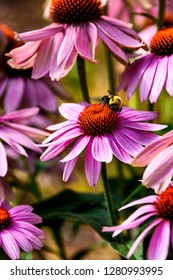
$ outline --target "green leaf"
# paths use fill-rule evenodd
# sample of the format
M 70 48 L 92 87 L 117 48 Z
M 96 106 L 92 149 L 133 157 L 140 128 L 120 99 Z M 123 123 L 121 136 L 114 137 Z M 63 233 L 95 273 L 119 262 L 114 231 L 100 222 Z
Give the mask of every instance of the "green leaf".
M 107 233 L 102 233 L 102 227 L 106 225 L 106 226 L 110 226 L 109 217 L 105 205 L 104 198 L 103 194 L 78 193 L 70 190 L 66 190 L 49 199 L 34 205 L 34 212 L 41 216 L 43 219 L 43 225 L 53 227 L 58 226 L 59 223 L 65 220 L 78 221 L 89 225 L 101 235 L 105 239 L 109 241 L 113 241 L 112 240 L 111 234 Z

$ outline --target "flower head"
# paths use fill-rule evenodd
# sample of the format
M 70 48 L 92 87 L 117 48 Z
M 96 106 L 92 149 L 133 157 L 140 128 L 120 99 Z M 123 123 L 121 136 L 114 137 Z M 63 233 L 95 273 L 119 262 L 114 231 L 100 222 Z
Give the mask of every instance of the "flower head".
M 90 105 L 87 103 L 82 103 L 80 104 L 62 104 L 59 108 L 61 115 L 67 119 L 67 121 L 57 124 L 49 126 L 48 130 L 55 131 L 43 142 L 43 146 L 48 146 L 48 147 L 41 156 L 41 161 L 46 161 L 56 156 L 66 149 L 66 147 L 76 139 L 76 141 L 69 154 L 61 161 L 65 163 L 63 178 L 64 181 L 67 181 L 75 165 L 80 153 L 86 148 L 85 159 L 85 173 L 90 186 L 96 185 L 100 174 L 101 162 L 111 162 L 113 155 L 123 162 L 130 163 L 133 156 L 136 156 L 143 147 L 158 136 L 151 132 L 155 130 L 163 129 L 165 126 L 146 123 L 145 121 L 153 119 L 157 117 L 157 113 L 153 112 L 136 111 L 126 107 L 123 107 L 121 112 L 114 112 L 108 105 L 101 104 L 103 103 Z
M 41 151 L 39 147 L 37 147 L 33 140 L 30 138 L 36 138 L 46 136 L 49 134 L 37 128 L 30 127 L 22 123 L 24 122 L 30 118 L 38 113 L 39 109 L 37 108 L 33 108 L 31 109 L 26 109 L 15 111 L 14 112 L 3 115 L 0 116 L 0 152 L 1 156 L 0 165 L 0 176 L 5 176 L 8 170 L 7 157 L 6 145 L 9 145 L 13 150 L 19 154 L 27 157 L 28 156 L 26 148 L 40 153 Z
M 126 208 L 140 204 L 146 204 L 138 209 L 121 224 L 121 225 L 109 227 L 103 227 L 103 232 L 113 232 L 113 237 L 117 236 L 120 233 L 124 230 L 131 229 L 140 225 L 147 220 L 151 218 L 152 220 L 150 223 L 138 237 L 132 246 L 127 256 L 129 259 L 138 246 L 141 241 L 154 229 L 150 240 L 148 249 L 147 254 L 147 259 L 152 260 L 159 260 L 166 259 L 168 254 L 170 242 L 173 248 L 173 227 L 172 223 L 173 219 L 173 182 L 170 182 L 168 188 L 163 192 L 159 195 L 151 195 L 141 199 L 135 201 L 123 206 L 120 210 L 126 209 Z
M 149 52 L 138 59 L 129 66 L 126 69 L 121 78 L 121 80 L 117 90 L 126 89 L 127 91 L 127 98 L 131 98 L 131 97 L 139 85 L 140 96 L 141 102 L 146 101 L 148 97 L 151 103 L 156 102 L 163 88 L 166 89 L 170 96 L 173 96 L 172 72 L 173 58 L 173 52 L 172 48 L 173 40 L 173 28 L 171 27 L 160 30 L 155 34 L 150 43 L 149 48 Z
M 34 225 L 42 222 L 41 217 L 33 213 L 32 212 L 33 208 L 27 205 L 23 205 L 12 207 L 7 202 L 0 199 L 0 245 L 7 255 L 8 255 L 10 259 L 19 259 L 20 255 L 20 249 L 26 252 L 30 252 L 34 250 L 40 250 L 43 246 L 42 242 L 38 239 L 45 239 L 43 231 L 39 229 Z
M 9 60 L 9 64 L 13 67 L 18 68 L 25 68 L 32 64 L 33 65 L 32 78 L 37 79 L 48 73 L 52 80 L 58 80 L 66 75 L 71 70 L 78 55 L 85 59 L 95 63 L 95 54 L 98 43 L 98 39 L 100 38 L 116 58 L 124 64 L 128 64 L 128 58 L 122 48 L 132 49 L 136 49 L 144 46 L 144 44 L 134 30 L 130 29 L 128 24 L 118 20 L 103 15 L 103 8 L 102 1 L 98 0 L 81 0 L 77 1 L 71 0 L 53 0 L 48 3 L 49 17 L 52 22 L 51 24 L 41 29 L 19 34 L 18 38 L 26 42 L 25 45 L 13 50 L 7 55 L 13 58 Z
M 1 24 L 0 29 L 6 40 L 5 46 L 0 56 L 0 98 L 3 99 L 3 105 L 6 112 L 10 112 L 17 109 L 33 107 L 38 106 L 42 109 L 48 111 L 55 111 L 57 108 L 57 103 L 55 98 L 52 92 L 61 98 L 62 97 L 66 97 L 66 93 L 62 86 L 58 83 L 54 83 L 50 81 L 49 77 L 44 76 L 43 78 L 36 80 L 31 79 L 32 68 L 24 69 L 20 70 L 16 69 L 12 69 L 8 64 L 9 58 L 5 55 L 8 51 L 24 44 L 22 41 L 18 41 L 14 38 L 14 34 L 8 26 Z
M 144 185 L 149 188 L 154 188 L 156 193 L 164 191 L 167 186 L 173 175 L 173 130 L 152 142 L 146 147 L 136 156 L 132 162 L 132 165 L 137 166 L 144 166 L 148 165 L 143 175 L 142 180 L 143 185 Z

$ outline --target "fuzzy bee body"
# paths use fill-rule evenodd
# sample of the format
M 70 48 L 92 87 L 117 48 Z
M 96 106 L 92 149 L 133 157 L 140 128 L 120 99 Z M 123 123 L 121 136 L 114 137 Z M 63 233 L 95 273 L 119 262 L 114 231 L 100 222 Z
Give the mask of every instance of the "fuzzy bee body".
M 103 96 L 99 102 L 99 104 L 102 103 L 105 105 L 107 104 L 110 108 L 112 111 L 120 113 L 122 109 L 121 102 L 121 98 L 116 94 L 112 94 L 108 89 L 109 95 L 107 95 Z

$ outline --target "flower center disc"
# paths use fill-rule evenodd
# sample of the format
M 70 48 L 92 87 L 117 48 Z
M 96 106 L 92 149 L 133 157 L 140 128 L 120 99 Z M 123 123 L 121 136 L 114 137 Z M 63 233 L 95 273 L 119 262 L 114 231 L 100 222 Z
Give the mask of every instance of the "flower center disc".
M 53 0 L 51 1 L 50 10 L 50 17 L 52 18 L 53 22 L 63 23 L 75 23 L 77 24 L 97 19 L 101 16 L 101 4 L 102 4 L 100 0 Z
M 100 104 L 93 104 L 84 109 L 80 114 L 78 118 L 78 122 L 81 129 L 84 133 L 84 134 L 94 136 L 99 135 L 103 135 L 106 133 L 111 133 L 116 128 L 118 115 L 110 109 L 108 105 Z
M 171 184 L 171 186 L 167 188 L 164 192 L 159 195 L 157 202 L 155 202 L 155 205 L 158 211 L 159 215 L 165 219 L 173 222 L 173 187 Z
M 8 227 L 10 223 L 10 214 L 4 209 L 0 208 L 0 230 L 1 230 Z
M 166 28 L 157 32 L 153 38 L 152 39 L 150 43 L 150 48 L 151 52 L 159 56 L 162 56 L 169 55 L 173 54 L 173 28 Z

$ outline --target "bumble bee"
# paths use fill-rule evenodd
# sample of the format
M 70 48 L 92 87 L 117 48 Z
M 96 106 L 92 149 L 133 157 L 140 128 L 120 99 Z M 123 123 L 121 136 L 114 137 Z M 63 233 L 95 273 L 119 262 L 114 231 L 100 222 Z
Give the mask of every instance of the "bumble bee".
M 109 95 L 107 95 L 103 96 L 99 102 L 99 104 L 101 103 L 105 104 L 103 106 L 107 104 L 110 108 L 112 111 L 120 113 L 122 109 L 121 102 L 121 98 L 116 94 L 111 93 L 108 89 L 108 91 Z

